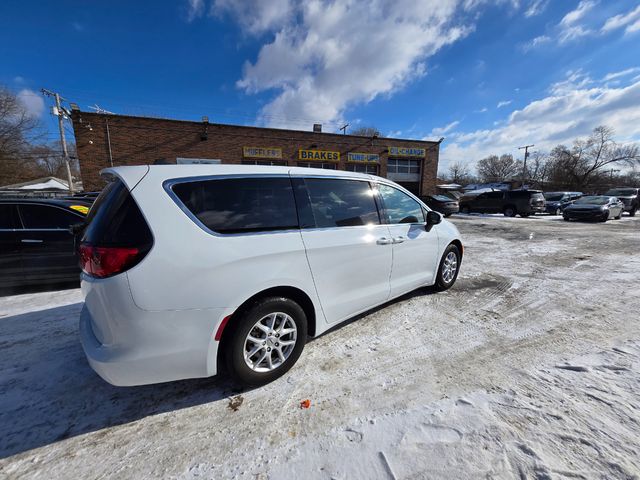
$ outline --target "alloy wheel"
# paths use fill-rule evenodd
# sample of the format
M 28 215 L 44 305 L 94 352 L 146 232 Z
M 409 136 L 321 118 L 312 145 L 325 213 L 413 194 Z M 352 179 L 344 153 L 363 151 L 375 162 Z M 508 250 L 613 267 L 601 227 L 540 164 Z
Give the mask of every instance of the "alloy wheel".
M 458 263 L 457 255 L 452 251 L 447 254 L 443 263 L 442 272 L 442 277 L 445 283 L 450 283 L 454 278 L 457 271 Z
M 244 341 L 244 360 L 248 367 L 257 372 L 270 372 L 281 366 L 293 352 L 297 339 L 297 328 L 295 322 L 288 314 L 281 312 L 273 312 L 263 317 L 254 324 Z

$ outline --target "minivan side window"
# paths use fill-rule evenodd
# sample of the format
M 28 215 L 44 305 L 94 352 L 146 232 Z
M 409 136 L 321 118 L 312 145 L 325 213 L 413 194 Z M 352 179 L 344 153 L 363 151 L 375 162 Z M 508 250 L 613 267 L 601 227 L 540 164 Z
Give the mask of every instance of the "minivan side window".
M 248 177 L 244 178 L 214 179 L 173 184 L 172 190 L 191 213 L 210 230 L 220 233 L 236 233 L 281 230 L 299 228 L 292 186 L 289 178 L 271 177 Z
M 319 228 L 355 226 L 381 223 L 374 197 L 374 192 L 367 181 L 332 179 L 319 179 L 306 178 L 305 182 L 308 192 L 311 209 L 315 222 L 315 226 Z
M 83 222 L 83 218 L 59 208 L 50 206 L 33 204 L 20 204 L 19 209 L 25 229 L 67 229 L 72 225 Z
M 414 223 L 421 223 L 425 221 L 422 207 L 418 202 L 403 192 L 397 189 L 383 184 L 379 184 L 377 189 L 382 197 L 387 218 L 389 224 Z

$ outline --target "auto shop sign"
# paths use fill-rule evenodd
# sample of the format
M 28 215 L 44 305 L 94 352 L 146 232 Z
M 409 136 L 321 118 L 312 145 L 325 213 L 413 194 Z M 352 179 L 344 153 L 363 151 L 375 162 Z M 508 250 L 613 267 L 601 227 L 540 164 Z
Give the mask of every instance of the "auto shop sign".
M 256 147 L 244 146 L 243 149 L 243 156 L 246 158 L 253 158 L 276 159 L 282 159 L 282 148 L 262 147 Z
M 379 154 L 363 153 L 353 152 L 347 154 L 348 156 L 347 160 L 350 162 L 379 162 Z
M 299 149 L 299 160 L 312 161 L 325 161 L 336 162 L 340 160 L 340 153 L 335 151 L 313 150 L 305 150 Z
M 388 147 L 389 155 L 391 157 L 419 157 L 424 158 L 426 155 L 426 148 L 406 147 Z

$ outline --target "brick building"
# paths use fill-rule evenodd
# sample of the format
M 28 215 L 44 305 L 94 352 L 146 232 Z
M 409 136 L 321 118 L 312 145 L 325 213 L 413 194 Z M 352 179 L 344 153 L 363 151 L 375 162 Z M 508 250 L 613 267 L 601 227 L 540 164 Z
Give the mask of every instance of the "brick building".
M 76 146 L 85 191 L 98 190 L 104 185 L 98 174 L 101 169 L 112 166 L 164 163 L 180 163 L 267 164 L 329 168 L 375 174 L 392 179 L 417 194 L 435 193 L 435 188 L 440 146 L 439 142 L 357 136 L 316 132 L 240 126 L 211 123 L 85 112 L 74 109 L 72 115 Z

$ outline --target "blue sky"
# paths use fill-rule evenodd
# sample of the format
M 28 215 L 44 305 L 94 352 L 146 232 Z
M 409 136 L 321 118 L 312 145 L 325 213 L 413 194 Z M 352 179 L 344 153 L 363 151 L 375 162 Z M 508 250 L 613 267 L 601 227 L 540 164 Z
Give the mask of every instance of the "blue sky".
M 456 0 L 420 1 L 413 0 L 309 1 L 189 0 L 146 2 L 8 1 L 0 5 L 3 28 L 0 32 L 0 82 L 19 93 L 34 115 L 42 116 L 52 140 L 56 138 L 55 124 L 47 109 L 51 102 L 38 94 L 41 86 L 58 92 L 84 109 L 95 104 L 116 113 L 195 119 L 205 115 L 214 122 L 310 129 L 313 122 L 323 122 L 325 131 L 336 131 L 341 124 L 377 126 L 385 135 L 407 138 L 444 139 L 441 164 L 444 169 L 451 161 L 473 162 L 491 153 L 518 153 L 517 146 L 531 142 L 541 151 L 585 134 L 601 123 L 615 128 L 619 142 L 640 141 L 640 5 L 639 1 L 571 0 Z

